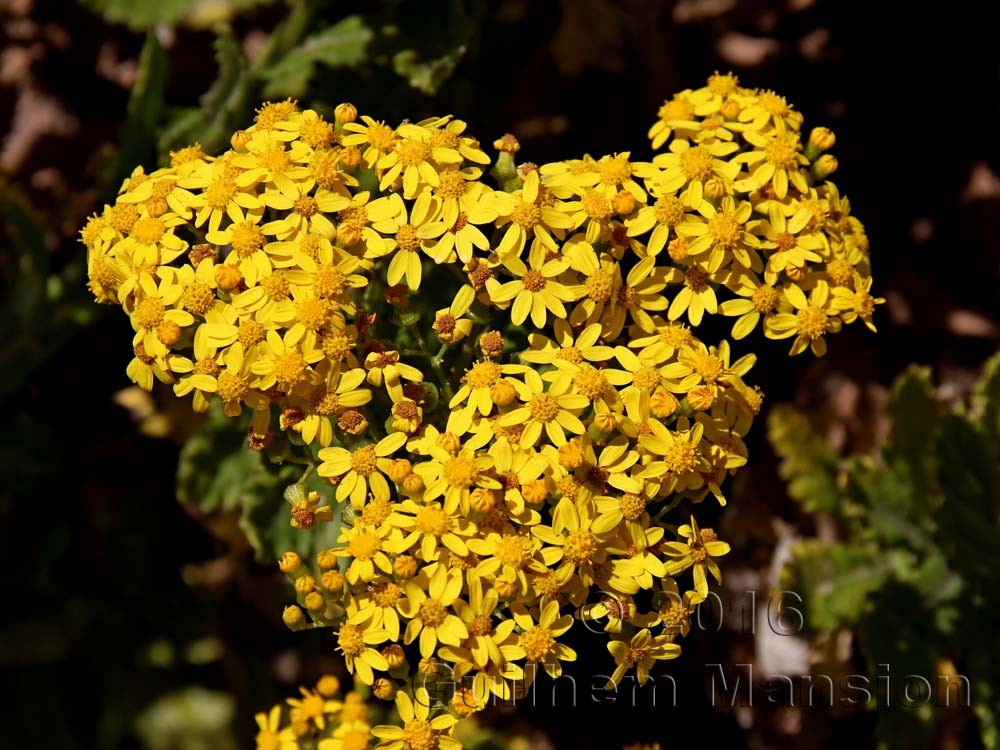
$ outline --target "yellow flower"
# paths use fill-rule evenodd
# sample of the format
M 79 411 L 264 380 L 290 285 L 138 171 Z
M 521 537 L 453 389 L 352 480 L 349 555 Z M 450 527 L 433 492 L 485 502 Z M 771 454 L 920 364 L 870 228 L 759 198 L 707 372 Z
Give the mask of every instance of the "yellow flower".
M 397 451 L 405 444 L 407 437 L 406 433 L 392 433 L 374 444 L 368 444 L 350 451 L 339 447 L 328 447 L 319 451 L 318 456 L 321 462 L 317 470 L 318 475 L 325 477 L 341 477 L 337 483 L 336 497 L 338 501 L 343 502 L 349 499 L 355 510 L 363 507 L 370 491 L 377 500 L 388 500 L 391 496 L 391 491 L 385 475 L 389 472 L 391 464 L 389 457 Z
M 463 557 L 469 553 L 464 537 L 468 537 L 475 532 L 475 526 L 470 520 L 446 513 L 438 503 L 418 504 L 411 500 L 406 500 L 399 504 L 388 522 L 403 531 L 403 536 L 391 542 L 389 549 L 396 554 L 404 553 L 416 544 L 420 555 L 425 562 L 432 562 L 438 558 L 438 544 L 442 544 L 448 549 Z
M 440 209 L 438 203 L 430 193 L 424 192 L 415 200 L 408 218 L 406 206 L 399 194 L 394 193 L 372 202 L 368 208 L 368 214 L 374 229 L 384 235 L 393 235 L 393 240 L 386 240 L 396 247 L 387 270 L 386 280 L 389 285 L 399 284 L 405 278 L 407 286 L 412 290 L 419 289 L 422 272 L 421 240 L 418 234 L 419 228 L 434 219 Z
M 544 433 L 548 440 L 557 447 L 565 443 L 567 431 L 573 434 L 582 434 L 586 429 L 578 416 L 589 404 L 589 400 L 584 396 L 567 392 L 570 384 L 554 384 L 546 391 L 542 380 L 536 371 L 530 370 L 524 373 L 528 399 L 522 399 L 524 405 L 514 409 L 500 417 L 499 422 L 502 426 L 525 425 L 519 444 L 521 448 L 526 449 L 536 446 Z
M 385 630 L 370 628 L 363 628 L 346 622 L 337 633 L 338 649 L 344 656 L 348 671 L 356 674 L 364 684 L 371 685 L 374 680 L 374 670 L 383 671 L 388 671 L 389 667 L 384 656 L 371 647 L 388 641 L 389 635 Z
M 780 339 L 795 336 L 790 355 L 797 355 L 809 347 L 816 356 L 822 356 L 826 350 L 826 342 L 823 337 L 826 332 L 839 330 L 841 322 L 839 318 L 833 316 L 832 301 L 828 284 L 820 279 L 807 297 L 800 287 L 792 283 L 782 289 L 783 297 L 796 312 L 780 312 L 765 323 L 765 334 L 770 338 Z
M 530 316 L 535 329 L 544 329 L 548 313 L 557 318 L 567 318 L 567 313 L 563 303 L 576 299 L 577 293 L 555 279 L 569 268 L 566 259 L 545 260 L 545 252 L 540 246 L 532 249 L 528 266 L 521 277 L 501 285 L 493 279 L 486 285 L 491 303 L 504 307 L 512 301 L 511 320 L 516 325 L 522 324 Z
M 614 639 L 608 643 L 608 649 L 616 661 L 616 669 L 606 685 L 609 689 L 616 688 L 628 670 L 635 667 L 638 683 L 643 686 L 649 679 L 649 672 L 655 661 L 676 658 L 680 653 L 680 646 L 670 642 L 670 637 L 663 635 L 653 637 L 648 629 L 642 629 L 628 641 Z
M 317 691 L 310 690 L 304 687 L 300 687 L 301 698 L 291 698 L 287 700 L 293 722 L 301 721 L 314 723 L 317 728 L 321 730 L 325 729 L 327 716 L 336 712 L 341 705 L 337 702 L 329 700 Z
M 377 746 L 377 750 L 457 750 L 461 750 L 461 744 L 451 736 L 454 727 L 458 720 L 449 714 L 444 713 L 431 718 L 430 709 L 432 702 L 426 688 L 420 687 L 415 690 L 412 697 L 403 690 L 398 691 L 395 701 L 397 711 L 403 723 L 402 727 L 394 725 L 378 725 L 371 732 L 382 741 Z
M 841 287 L 833 289 L 831 305 L 832 309 L 838 311 L 845 323 L 851 323 L 860 318 L 872 332 L 876 331 L 872 318 L 875 306 L 885 302 L 884 298 L 872 296 L 870 292 L 872 284 L 872 278 L 863 279 L 861 275 L 855 272 L 852 277 L 853 289 Z
M 500 227 L 507 227 L 495 251 L 501 259 L 520 256 L 530 238 L 533 248 L 544 249 L 555 252 L 558 248 L 557 239 L 561 239 L 564 231 L 572 226 L 572 219 L 567 213 L 544 203 L 539 203 L 541 186 L 539 173 L 531 170 L 524 179 L 523 187 L 513 193 L 495 192 L 491 199 L 499 217 L 496 224 Z
M 559 604 L 555 601 L 549 600 L 543 604 L 534 616 L 523 606 L 517 606 L 512 609 L 514 619 L 520 631 L 517 646 L 512 649 L 513 658 L 519 659 L 523 658 L 533 665 L 540 665 L 554 679 L 562 674 L 562 662 L 570 662 L 576 660 L 576 651 L 555 640 L 568 631 L 572 624 L 574 618 L 570 615 L 559 616 Z
M 727 554 L 730 549 L 728 544 L 718 540 L 712 528 L 700 529 L 692 516 L 690 525 L 686 524 L 679 527 L 678 536 L 686 540 L 682 542 L 668 542 L 663 545 L 663 552 L 671 559 L 666 565 L 668 575 L 674 576 L 692 567 L 698 601 L 703 601 L 708 595 L 707 573 L 711 573 L 717 582 L 721 582 L 721 573 L 715 558 Z
M 406 598 L 398 604 L 398 610 L 408 621 L 405 631 L 404 643 L 411 644 L 419 637 L 419 650 L 422 657 L 434 655 L 438 642 L 457 647 L 469 634 L 464 622 L 449 611 L 461 594 L 463 586 L 463 575 L 457 570 L 450 571 L 439 565 L 428 580 L 409 581 L 405 586 Z

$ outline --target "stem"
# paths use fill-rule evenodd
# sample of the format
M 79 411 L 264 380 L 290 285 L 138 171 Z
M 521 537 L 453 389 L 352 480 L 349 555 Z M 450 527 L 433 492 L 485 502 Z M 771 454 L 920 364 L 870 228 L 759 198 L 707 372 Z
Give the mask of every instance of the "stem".
M 403 352 L 416 356 L 421 356 L 425 358 L 429 364 L 437 380 L 442 392 L 445 396 L 446 401 L 450 402 L 454 394 L 450 383 L 441 366 L 442 362 L 440 356 L 436 356 L 431 353 L 422 334 L 416 324 L 411 324 L 405 327 L 412 333 L 420 348 L 420 351 L 406 350 Z

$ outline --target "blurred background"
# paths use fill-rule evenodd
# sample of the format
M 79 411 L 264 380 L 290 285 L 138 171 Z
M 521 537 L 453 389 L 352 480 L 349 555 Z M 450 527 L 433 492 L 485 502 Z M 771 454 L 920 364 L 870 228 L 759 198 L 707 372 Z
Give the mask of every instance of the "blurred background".
M 278 478 L 232 426 L 195 417 L 166 390 L 147 395 L 128 386 L 129 323 L 117 310 L 92 304 L 78 230 L 137 163 L 152 169 L 174 149 L 198 140 L 209 153 L 222 148 L 262 99 L 291 97 L 323 111 L 350 100 L 364 113 L 393 122 L 452 112 L 486 143 L 508 131 L 519 136 L 523 160 L 543 161 L 631 149 L 634 159 L 649 156 L 646 132 L 664 98 L 729 69 L 747 86 L 773 88 L 805 115 L 806 126 L 827 125 L 837 134 L 838 184 L 869 231 L 876 293 L 888 301 L 876 314 L 877 336 L 857 325 L 832 338 L 826 358 L 786 358 L 788 342 L 744 341 L 760 357 L 751 377 L 768 395 L 750 438 L 751 464 L 729 489 L 730 506 L 712 522 L 733 545 L 715 611 L 692 630 L 682 658 L 659 669 L 676 680 L 676 701 L 665 682 L 612 703 L 549 698 L 544 684 L 536 705 L 501 710 L 483 719 L 520 734 L 492 747 L 615 748 L 634 742 L 738 748 L 972 748 L 997 746 L 1000 604 L 995 596 L 1000 558 L 1000 368 L 997 363 L 1000 263 L 998 62 L 989 24 L 957 9 L 896 10 L 843 1 L 473 0 L 297 0 L 0 0 L 0 276 L 5 310 L 0 322 L 0 572 L 6 602 L 0 615 L 1 747 L 222 750 L 253 746 L 253 715 L 326 670 L 341 670 L 328 632 L 289 634 L 279 616 L 291 593 L 272 563 L 276 554 L 293 545 Z M 604 664 L 603 646 L 583 633 L 580 686 L 590 687 L 588 664 Z M 842 687 L 853 676 L 869 680 L 870 700 Z

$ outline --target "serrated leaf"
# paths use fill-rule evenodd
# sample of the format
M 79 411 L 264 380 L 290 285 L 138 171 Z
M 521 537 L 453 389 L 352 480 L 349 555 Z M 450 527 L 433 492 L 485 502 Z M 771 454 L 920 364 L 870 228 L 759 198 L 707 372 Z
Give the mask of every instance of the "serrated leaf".
M 441 57 L 425 61 L 421 60 L 419 51 L 410 49 L 398 52 L 393 58 L 393 67 L 395 72 L 407 80 L 410 86 L 426 94 L 431 95 L 435 94 L 443 83 L 450 77 L 459 63 L 464 58 L 467 48 L 463 45 Z
M 779 469 L 780 476 L 789 482 L 789 494 L 809 512 L 825 511 L 830 512 L 836 510 L 840 496 L 836 481 L 838 466 L 837 456 L 816 432 L 805 415 L 788 406 L 781 405 L 774 408 L 768 418 L 768 436 L 776 452 L 782 460 Z
M 865 611 L 869 595 L 883 584 L 888 572 L 876 548 L 852 544 L 824 544 L 816 541 L 797 544 L 794 548 L 792 560 L 787 569 L 783 585 L 801 595 L 806 607 L 806 623 L 809 628 L 823 632 L 832 632 L 842 626 L 857 623 Z
M 83 0 L 82 5 L 99 14 L 107 21 L 126 25 L 133 30 L 149 30 L 159 23 L 174 24 L 182 20 L 196 0 L 114 0 Z
M 894 381 L 889 402 L 886 411 L 892 421 L 891 431 L 882 450 L 888 463 L 904 462 L 906 467 L 897 467 L 897 473 L 912 489 L 912 504 L 922 512 L 930 509 L 933 488 L 932 477 L 935 458 L 934 453 L 934 437 L 936 433 L 939 409 L 933 390 L 930 368 L 913 365 Z
M 974 390 L 971 401 L 971 411 L 986 434 L 995 440 L 1000 438 L 1000 352 L 988 360 L 983 369 L 983 373 Z
M 307 38 L 298 49 L 310 59 L 334 67 L 355 65 L 364 61 L 367 57 L 367 46 L 375 35 L 360 16 L 352 15 L 329 27 Z

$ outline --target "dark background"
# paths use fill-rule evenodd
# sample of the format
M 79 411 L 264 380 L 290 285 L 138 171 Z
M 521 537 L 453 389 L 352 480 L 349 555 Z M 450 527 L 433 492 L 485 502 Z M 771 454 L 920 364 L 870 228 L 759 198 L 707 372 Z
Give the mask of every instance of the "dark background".
M 147 404 L 116 405 L 115 394 L 127 387 L 129 325 L 122 314 L 87 302 L 76 230 L 110 195 L 94 188 L 103 161 L 118 141 L 143 35 L 69 2 L 4 0 L 0 120 L 6 123 L 0 177 L 5 209 L 0 274 L 5 289 L 0 430 L 0 566 L 5 603 L 0 618 L 0 680 L 7 688 L 0 720 L 0 746 L 45 748 L 226 747 L 252 744 L 252 714 L 337 663 L 328 633 L 289 635 L 279 617 L 289 591 L 272 566 L 256 563 L 232 516 L 205 516 L 176 502 L 173 483 L 179 444 L 196 423 L 164 393 Z M 468 52 L 434 96 L 407 88 L 373 66 L 330 72 L 310 88 L 329 104 L 350 98 L 365 113 L 392 121 L 450 111 L 487 142 L 509 130 L 521 138 L 521 159 L 539 162 L 631 149 L 634 159 L 649 155 L 646 132 L 664 98 L 683 88 L 700 86 L 714 70 L 734 70 L 744 85 L 773 88 L 805 115 L 806 128 L 825 124 L 835 130 L 840 170 L 834 179 L 870 233 L 875 291 L 888 301 L 877 313 L 878 336 L 857 325 L 832 338 L 826 358 L 786 358 L 787 342 L 752 340 L 759 359 L 753 375 L 773 403 L 789 401 L 824 413 L 836 445 L 864 450 L 881 430 L 875 416 L 893 377 L 912 361 L 934 365 L 944 393 L 956 398 L 997 345 L 1000 181 L 996 47 L 989 24 L 964 5 L 903 6 L 848 2 L 658 2 L 595 0 L 468 4 Z M 679 682 L 680 707 L 670 708 L 661 691 L 655 711 L 641 692 L 634 709 L 626 692 L 611 706 L 589 702 L 589 665 L 606 659 L 601 641 L 581 635 L 577 706 L 548 708 L 542 684 L 537 707 L 520 713 L 541 730 L 537 747 L 613 748 L 640 739 L 675 746 L 874 748 L 872 713 L 712 708 L 704 664 L 753 662 L 754 637 L 731 623 L 720 633 L 693 633 L 681 660 L 665 667 Z M 763 581 L 776 543 L 774 518 L 809 529 L 812 522 L 785 497 L 761 417 L 748 442 L 753 459 L 717 523 L 735 546 L 727 564 L 754 587 Z M 168 102 L 193 105 L 216 75 L 210 33 L 181 25 L 171 32 Z M 451 3 L 320 3 L 331 19 L 359 10 L 391 13 L 407 34 L 432 36 Z M 24 301 L 21 279 L 41 266 L 67 286 L 58 302 Z M 235 18 L 236 33 L 251 40 L 267 33 L 285 12 L 281 6 L 263 5 Z M 20 211 L 40 229 L 45 256 L 26 259 L 18 241 L 25 234 Z M 184 729 L 185 701 L 202 706 L 205 746 Z M 229 695 L 213 715 L 192 685 Z M 726 324 L 702 338 L 726 335 Z

